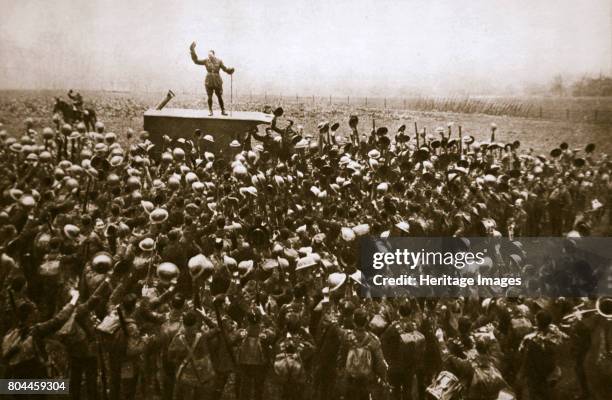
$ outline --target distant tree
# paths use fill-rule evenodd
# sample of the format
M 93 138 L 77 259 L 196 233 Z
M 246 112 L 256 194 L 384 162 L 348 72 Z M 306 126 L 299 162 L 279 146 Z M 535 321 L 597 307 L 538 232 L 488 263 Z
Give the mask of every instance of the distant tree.
M 566 92 L 566 89 L 564 84 L 563 77 L 560 75 L 556 75 L 553 79 L 551 85 L 550 92 L 555 96 L 564 96 Z
M 595 78 L 583 77 L 572 85 L 572 96 L 598 96 L 603 97 L 612 96 L 612 77 L 607 77 L 602 76 Z

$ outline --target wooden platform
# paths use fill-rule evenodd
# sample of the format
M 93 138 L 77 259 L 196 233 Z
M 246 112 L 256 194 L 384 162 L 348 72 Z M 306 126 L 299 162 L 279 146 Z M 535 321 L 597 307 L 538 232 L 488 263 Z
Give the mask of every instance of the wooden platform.
M 259 112 L 247 112 L 235 111 L 227 116 L 222 116 L 220 110 L 215 110 L 213 116 L 208 116 L 208 110 L 188 109 L 165 108 L 161 110 L 149 109 L 144 114 L 144 129 L 149 132 L 152 142 L 156 144 L 161 144 L 163 135 L 167 135 L 174 139 L 181 138 L 192 139 L 196 129 L 200 129 L 203 135 L 212 135 L 215 140 L 215 147 L 219 150 L 224 151 L 237 135 L 248 131 L 259 125 L 271 123 L 273 115 Z

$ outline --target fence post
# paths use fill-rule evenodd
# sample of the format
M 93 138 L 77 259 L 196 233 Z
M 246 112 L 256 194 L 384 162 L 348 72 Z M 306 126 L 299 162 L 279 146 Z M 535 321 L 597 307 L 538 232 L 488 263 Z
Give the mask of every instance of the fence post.
M 264 102 L 268 103 L 267 102 L 267 92 L 265 92 L 264 97 Z
M 384 109 L 386 109 L 387 105 L 387 100 L 385 96 L 384 101 Z
M 365 100 L 365 107 L 367 107 L 368 103 L 368 98 L 366 95 Z
M 347 96 L 347 105 L 350 104 L 350 96 Z

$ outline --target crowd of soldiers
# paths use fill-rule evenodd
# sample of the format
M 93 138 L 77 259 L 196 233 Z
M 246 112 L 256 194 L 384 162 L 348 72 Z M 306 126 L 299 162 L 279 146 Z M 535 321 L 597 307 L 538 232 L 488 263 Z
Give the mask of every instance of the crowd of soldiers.
M 91 133 L 81 124 L 39 128 L 28 118 L 24 131 L 7 133 L 0 125 L 1 205 L 0 209 L 2 376 L 8 378 L 69 378 L 71 396 L 76 399 L 160 398 L 165 399 L 384 399 L 559 399 L 558 387 L 572 381 L 581 398 L 605 399 L 612 393 L 612 322 L 601 313 L 574 313 L 574 307 L 594 308 L 596 298 L 529 299 L 507 293 L 491 298 L 364 297 L 357 249 L 360 236 L 585 236 L 610 228 L 610 162 L 591 145 L 576 150 L 564 143 L 544 156 L 522 149 L 520 142 L 497 142 L 495 125 L 487 142 L 479 143 L 455 125 L 410 135 L 403 125 L 393 135 L 383 126 L 362 134 L 356 115 L 345 124 L 323 121 L 316 132 L 305 132 L 290 121 L 283 128 L 283 109 L 277 108 L 270 128 L 236 136 L 227 148 L 219 148 L 212 135 L 197 130 L 176 141 L 165 136 L 154 144 L 147 132 L 114 134 L 98 122 Z M 560 367 L 560 346 L 573 351 L 573 365 Z M 521 266 L 537 276 L 540 265 Z

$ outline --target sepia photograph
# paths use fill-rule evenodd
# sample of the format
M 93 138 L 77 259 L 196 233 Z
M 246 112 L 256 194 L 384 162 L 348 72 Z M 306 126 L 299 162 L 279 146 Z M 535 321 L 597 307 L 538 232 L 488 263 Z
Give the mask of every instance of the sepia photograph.
M 0 387 L 1 399 L 176 400 L 612 400 L 612 131 L 612 0 L 227 0 L 219 3 L 208 0 L 0 0 Z

